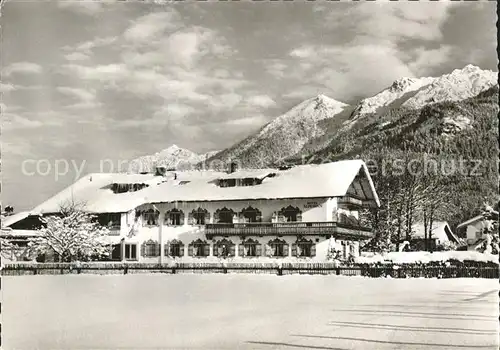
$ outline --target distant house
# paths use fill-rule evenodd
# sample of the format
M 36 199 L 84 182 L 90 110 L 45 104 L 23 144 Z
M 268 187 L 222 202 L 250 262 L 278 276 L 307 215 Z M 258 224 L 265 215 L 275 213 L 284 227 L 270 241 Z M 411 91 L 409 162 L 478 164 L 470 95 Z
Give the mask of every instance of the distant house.
M 498 210 L 490 210 L 486 215 L 482 214 L 474 217 L 462 223 L 457 226 L 457 230 L 465 230 L 466 241 L 468 250 L 475 250 L 486 241 L 486 236 L 484 232 L 487 227 L 490 220 L 498 220 L 499 214 Z
M 412 226 L 412 236 L 410 240 L 410 245 L 413 250 L 425 250 L 425 248 L 433 250 L 438 250 L 440 246 L 452 243 L 457 246 L 463 245 L 464 242 L 452 231 L 448 223 L 444 221 L 434 221 L 430 230 L 430 238 L 429 235 L 429 227 L 427 227 L 427 246 L 425 243 L 425 227 L 423 222 L 418 222 Z
M 162 171 L 155 174 L 89 174 L 31 211 L 10 219 L 4 227 L 3 233 L 27 230 L 34 235 L 40 216 L 56 215 L 62 204 L 71 200 L 85 204 L 85 211 L 95 214 L 100 222 L 110 229 L 109 242 L 112 249 L 111 260 L 149 262 L 214 260 L 222 257 L 240 261 L 259 260 L 280 260 L 299 259 L 324 261 L 332 250 L 339 251 L 344 258 L 359 255 L 359 242 L 373 237 L 372 229 L 362 226 L 359 216 L 363 208 L 378 208 L 380 203 L 366 165 L 362 160 L 348 160 L 315 165 L 311 164 L 277 169 L 238 169 L 232 166 L 228 172 L 204 171 Z

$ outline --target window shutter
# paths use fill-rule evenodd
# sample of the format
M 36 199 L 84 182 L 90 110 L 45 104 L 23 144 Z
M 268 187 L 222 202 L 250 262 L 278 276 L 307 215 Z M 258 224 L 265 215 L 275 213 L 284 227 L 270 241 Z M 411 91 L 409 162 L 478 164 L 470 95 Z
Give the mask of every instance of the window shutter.
M 184 225 L 185 217 L 184 213 L 181 211 L 180 214 L 180 225 Z
M 229 251 L 229 256 L 235 256 L 235 245 L 231 245 Z
M 195 224 L 194 217 L 193 213 L 188 213 L 188 225 L 193 225 Z
M 297 252 L 298 254 L 297 244 L 292 244 L 292 256 L 298 256 L 298 255 Z
M 211 213 L 207 212 L 205 214 L 205 224 L 208 224 L 210 221 L 210 214 Z
M 260 244 L 256 244 L 256 256 L 261 256 L 262 252 L 262 245 Z
M 312 257 L 316 256 L 316 244 L 312 244 L 311 249 L 311 255 Z
M 238 254 L 240 257 L 244 257 L 245 255 L 245 253 L 244 244 L 242 243 L 238 245 Z
M 179 255 L 180 257 L 184 256 L 184 251 L 185 249 L 183 244 L 179 244 Z
M 219 212 L 215 212 L 214 215 L 214 221 L 215 223 L 219 222 Z
M 160 256 L 160 250 L 161 246 L 158 242 L 158 244 L 155 244 L 155 256 Z
M 302 222 L 302 213 L 298 213 L 297 216 L 297 222 Z
M 284 249 L 283 247 L 284 253 L 283 257 L 284 256 L 289 256 L 289 246 L 288 244 L 284 244 Z M 293 255 L 293 252 L 292 253 Z
M 166 243 L 164 246 L 164 254 L 165 256 L 169 256 L 171 255 L 170 252 L 170 243 Z
M 203 246 L 204 250 L 204 256 L 209 256 L 210 250 L 210 245 L 208 244 L 206 244 Z
M 241 223 L 245 223 L 247 222 L 246 218 L 242 212 L 241 212 L 237 214 L 237 220 L 238 220 L 237 222 Z
M 146 255 L 146 243 L 143 243 L 141 246 L 141 256 L 145 257 Z
M 193 247 L 194 249 L 193 245 L 190 244 L 188 247 L 188 256 L 194 256 L 193 252 L 194 254 Z

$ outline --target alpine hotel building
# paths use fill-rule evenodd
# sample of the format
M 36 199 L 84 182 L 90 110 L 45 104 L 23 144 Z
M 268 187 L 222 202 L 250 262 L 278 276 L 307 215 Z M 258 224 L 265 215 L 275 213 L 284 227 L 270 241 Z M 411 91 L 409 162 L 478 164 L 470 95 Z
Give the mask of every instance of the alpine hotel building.
M 85 210 L 96 215 L 99 221 L 110 229 L 109 243 L 112 247 L 111 259 L 117 261 L 162 262 L 176 261 L 211 261 L 223 258 L 233 261 L 267 260 L 271 259 L 325 261 L 330 250 L 338 251 L 345 258 L 359 255 L 359 242 L 373 237 L 371 230 L 360 223 L 360 213 L 363 208 L 378 207 L 379 201 L 365 163 L 360 160 L 349 160 L 316 165 L 304 165 L 274 169 L 236 169 L 233 165 L 227 173 L 208 170 L 192 171 L 168 171 L 158 167 L 155 174 L 89 174 L 29 212 L 19 213 L 6 218 L 3 223 L 3 235 L 19 242 L 36 233 L 33 227 L 40 215 L 52 215 L 58 212 L 60 207 L 71 200 L 85 204 Z

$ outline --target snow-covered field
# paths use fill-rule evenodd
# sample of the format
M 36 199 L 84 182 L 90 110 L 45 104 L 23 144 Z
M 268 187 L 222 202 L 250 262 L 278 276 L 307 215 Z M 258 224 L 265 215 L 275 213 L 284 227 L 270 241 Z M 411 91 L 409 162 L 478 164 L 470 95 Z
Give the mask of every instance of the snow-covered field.
M 478 279 L 373 279 L 358 277 L 328 276 L 306 276 L 188 274 L 171 275 L 152 274 L 148 275 L 80 275 L 2 277 L 2 342 L 5 349 L 232 349 L 498 349 L 498 281 Z

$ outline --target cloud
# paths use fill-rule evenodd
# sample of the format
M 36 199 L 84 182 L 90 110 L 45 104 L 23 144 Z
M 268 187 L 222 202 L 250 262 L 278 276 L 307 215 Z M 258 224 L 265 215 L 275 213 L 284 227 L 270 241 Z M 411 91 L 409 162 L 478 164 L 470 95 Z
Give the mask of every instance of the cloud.
M 172 30 L 177 28 L 180 22 L 180 16 L 174 9 L 170 9 L 169 11 L 157 13 L 151 13 L 141 17 L 132 22 L 131 26 L 124 32 L 124 38 L 129 41 L 138 43 L 145 42 L 161 34 L 166 30 Z
M 29 62 L 18 62 L 11 64 L 3 69 L 2 74 L 5 76 L 9 76 L 16 73 L 29 74 L 38 74 L 42 72 L 42 67 L 39 65 L 35 63 Z
M 84 53 L 80 52 L 73 52 L 68 54 L 67 54 L 64 56 L 66 60 L 71 61 L 84 61 L 89 59 L 90 57 L 90 56 Z
M 94 90 L 86 90 L 79 88 L 69 87 L 63 86 L 61 87 L 57 87 L 56 90 L 65 95 L 73 97 L 79 100 L 87 102 L 96 100 L 96 91 Z
M 76 64 L 69 64 L 61 66 L 65 70 L 73 74 L 76 74 L 79 79 L 86 80 L 91 80 L 110 83 L 115 82 L 124 78 L 131 73 L 128 71 L 127 66 L 121 63 L 114 63 L 112 64 L 91 66 L 87 66 Z
M 272 98 L 267 95 L 257 95 L 248 98 L 247 101 L 248 104 L 253 107 L 253 106 L 257 107 L 268 108 L 274 106 L 276 103 Z
M 263 115 L 256 115 L 254 116 L 235 119 L 231 119 L 223 122 L 222 124 L 228 127 L 237 127 L 244 128 L 253 127 L 257 127 L 261 126 L 265 124 L 269 121 L 267 117 Z
M 176 121 L 181 120 L 187 116 L 196 112 L 196 109 L 193 107 L 185 104 L 177 103 L 169 103 L 162 108 L 158 111 L 153 114 L 153 118 L 158 121 L 162 124 L 166 121 L 170 122 L 171 121 Z
M 337 28 L 343 30 L 349 29 L 356 40 L 366 42 L 386 42 L 395 43 L 410 39 L 417 40 L 439 40 L 442 36 L 441 26 L 448 16 L 450 8 L 454 5 L 450 2 L 413 2 L 399 3 L 379 1 L 375 2 L 355 4 L 349 8 L 346 12 L 336 12 L 332 11 L 327 13 L 326 22 L 329 27 L 333 29 Z
M 97 37 L 92 40 L 86 41 L 76 45 L 74 48 L 74 50 L 86 52 L 90 52 L 93 49 L 100 47 L 106 46 L 113 43 L 117 40 L 117 36 L 108 36 L 106 37 Z
M 41 121 L 29 119 L 17 114 L 7 112 L 2 114 L 2 129 L 7 130 L 18 129 L 31 128 L 35 128 L 40 127 L 44 125 Z
M 99 13 L 103 11 L 106 7 L 106 5 L 111 4 L 115 2 L 114 0 L 106 0 L 106 2 L 102 1 L 87 1 L 79 0 L 81 1 L 71 0 L 65 0 L 57 2 L 59 8 L 72 11 L 76 13 L 83 14 L 91 16 L 94 16 Z
M 9 92 L 14 91 L 18 88 L 17 87 L 11 84 L 6 84 L 0 83 L 0 93 L 7 93 Z
M 418 76 L 423 76 L 429 73 L 433 68 L 441 66 L 449 61 L 453 52 L 453 48 L 448 45 L 443 45 L 436 49 L 428 49 L 421 47 L 419 47 L 413 50 L 413 54 L 414 58 L 408 62 L 409 68 L 413 72 Z

